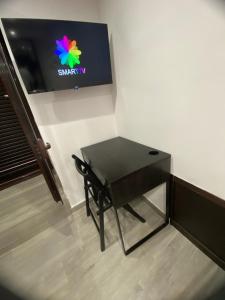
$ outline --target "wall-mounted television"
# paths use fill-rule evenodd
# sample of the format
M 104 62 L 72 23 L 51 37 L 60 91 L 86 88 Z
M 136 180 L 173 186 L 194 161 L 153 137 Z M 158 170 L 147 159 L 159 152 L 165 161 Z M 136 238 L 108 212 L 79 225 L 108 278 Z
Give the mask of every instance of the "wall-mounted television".
M 3 18 L 2 21 L 5 32 L 20 73 L 29 94 L 76 88 L 90 86 L 108 84 L 112 83 L 111 68 L 107 24 L 98 23 L 54 20 L 28 19 L 15 19 Z

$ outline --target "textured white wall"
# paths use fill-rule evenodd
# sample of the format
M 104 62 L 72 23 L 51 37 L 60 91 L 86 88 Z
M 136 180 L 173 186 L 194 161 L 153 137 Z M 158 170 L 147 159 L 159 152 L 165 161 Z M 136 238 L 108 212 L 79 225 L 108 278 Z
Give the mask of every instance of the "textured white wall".
M 216 195 L 225 199 L 225 54 L 225 10 L 224 1 L 210 0 L 156 0 L 135 0 L 100 0 L 101 17 L 103 21 L 108 23 L 111 31 L 111 45 L 114 55 L 114 65 L 116 81 L 116 87 L 113 94 L 116 102 L 116 115 L 119 134 L 137 141 L 171 153 L 173 157 L 172 171 L 176 175 Z
M 83 183 L 81 178 L 76 174 L 71 156 L 72 152 L 79 154 L 79 149 L 84 146 L 115 136 L 116 132 L 111 86 L 103 86 L 83 88 L 76 92 L 71 90 L 58 92 L 54 92 L 35 95 L 27 95 L 29 103 L 41 132 L 45 141 L 51 142 L 52 148 L 49 152 L 70 203 L 72 207 L 83 200 Z M 35 1 L 25 0 L 0 0 L 0 11 L 1 17 L 13 17 L 36 18 L 74 20 L 99 22 L 99 14 L 97 1 L 93 0 L 68 0 L 64 1 L 60 0 L 50 0 L 46 1 L 42 0 Z

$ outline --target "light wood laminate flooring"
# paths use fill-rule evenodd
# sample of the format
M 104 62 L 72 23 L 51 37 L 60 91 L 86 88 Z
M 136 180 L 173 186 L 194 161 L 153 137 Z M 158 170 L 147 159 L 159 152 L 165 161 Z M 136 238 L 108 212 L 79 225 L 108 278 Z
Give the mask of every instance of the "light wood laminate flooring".
M 225 299 L 225 272 L 213 262 L 172 226 L 168 226 L 128 256 L 124 256 L 119 241 L 113 210 L 108 210 L 106 217 L 106 251 L 102 253 L 99 246 L 99 238 L 95 227 L 91 219 L 86 217 L 84 206 L 72 213 L 66 206 L 57 205 L 53 200 L 42 177 L 39 176 L 0 192 L 0 275 L 1 281 L 5 282 L 26 295 L 28 299 L 103 300 L 180 300 Z M 121 211 L 120 215 L 124 232 L 127 233 L 128 243 L 132 240 L 131 236 L 136 238 L 141 232 L 140 226 L 127 212 Z M 152 211 L 146 216 L 149 227 L 144 226 L 143 232 L 160 223 Z M 137 207 L 134 201 L 134 205 L 141 213 L 145 213 L 144 206 Z

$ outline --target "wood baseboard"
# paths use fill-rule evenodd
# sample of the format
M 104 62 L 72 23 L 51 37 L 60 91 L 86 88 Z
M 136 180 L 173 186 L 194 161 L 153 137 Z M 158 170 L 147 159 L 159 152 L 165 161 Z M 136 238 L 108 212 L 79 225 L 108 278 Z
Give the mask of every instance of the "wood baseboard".
M 171 224 L 173 225 L 207 255 L 225 270 L 225 201 L 185 181 L 174 176 L 172 181 L 171 218 Z
M 71 211 L 72 213 L 80 209 L 80 208 L 85 206 L 85 200 L 82 200 L 82 201 L 78 203 L 71 207 Z

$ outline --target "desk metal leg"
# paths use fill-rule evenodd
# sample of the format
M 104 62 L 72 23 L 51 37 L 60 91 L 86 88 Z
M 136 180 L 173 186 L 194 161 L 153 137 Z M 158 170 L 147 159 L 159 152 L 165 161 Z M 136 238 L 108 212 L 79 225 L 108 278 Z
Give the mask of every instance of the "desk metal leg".
M 166 180 L 166 214 L 165 221 L 155 229 L 143 238 L 137 242 L 127 250 L 125 248 L 122 232 L 119 219 L 118 213 L 116 208 L 114 208 L 115 212 L 117 225 L 122 246 L 123 251 L 125 255 L 128 255 L 129 254 L 146 241 L 152 237 L 157 233 L 167 226 L 169 222 L 170 213 L 170 209 L 171 191 L 171 181 L 170 178 L 167 182 Z
M 103 203 L 103 199 L 101 193 L 99 193 L 99 225 L 100 243 L 101 251 L 104 251 L 105 250 L 105 246 L 104 229 L 104 218 Z
M 170 221 L 170 214 L 171 216 L 170 212 L 171 214 L 170 210 L 171 208 L 170 202 L 171 204 L 171 178 L 169 178 L 166 182 L 166 219 L 167 225 Z
M 144 223 L 147 221 L 142 217 L 128 204 L 127 204 L 122 207 L 126 210 L 127 210 L 127 211 L 141 222 Z
M 126 253 L 123 239 L 122 232 L 119 219 L 117 210 L 118 209 L 114 208 L 116 219 L 117 224 L 120 238 L 122 247 L 123 250 L 125 255 L 126 255 Z
M 120 238 L 122 246 L 123 251 L 125 255 L 127 255 L 129 254 L 142 244 L 153 236 L 166 226 L 167 226 L 167 223 L 164 223 L 159 226 L 154 230 L 147 235 L 142 239 L 140 240 L 128 249 L 126 251 L 125 247 L 122 232 L 119 219 L 118 213 L 116 208 L 114 208 L 115 212 L 116 220 L 118 228 Z

